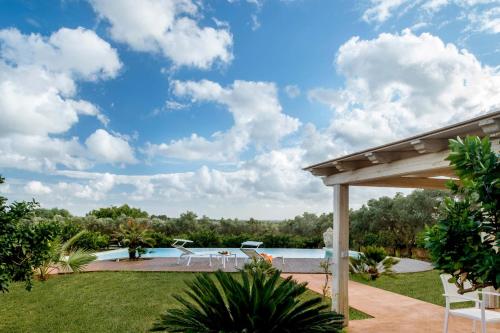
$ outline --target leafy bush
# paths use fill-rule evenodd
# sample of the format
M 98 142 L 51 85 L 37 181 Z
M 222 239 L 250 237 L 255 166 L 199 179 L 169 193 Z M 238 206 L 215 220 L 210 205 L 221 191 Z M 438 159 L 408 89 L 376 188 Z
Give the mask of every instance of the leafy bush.
M 382 248 L 369 246 L 364 249 L 363 253 L 360 253 L 358 257 L 350 257 L 350 272 L 354 274 L 358 274 L 367 279 L 371 280 L 375 280 L 382 275 L 393 276 L 392 266 L 398 263 L 399 260 L 391 257 L 387 257 L 386 251 Z
M 194 281 L 188 283 L 188 289 L 184 295 L 178 295 L 174 296 L 180 304 L 179 308 L 171 309 L 160 318 L 151 331 L 185 332 L 298 332 L 339 332 L 342 328 L 343 317 L 329 310 L 329 306 L 318 297 L 305 301 L 300 297 L 307 291 L 306 284 L 298 284 L 290 278 L 282 280 L 278 269 L 270 275 L 258 270 L 245 270 L 240 272 L 238 276 L 220 271 L 216 272 L 213 279 L 209 274 L 199 274 Z
M 33 211 L 38 205 L 34 202 L 15 202 L 9 205 L 6 204 L 7 198 L 0 196 L 0 291 L 4 292 L 8 291 L 9 284 L 13 281 L 24 281 L 28 290 L 32 289 L 32 277 L 33 273 L 32 268 L 38 266 L 49 256 L 50 248 L 50 243 L 57 235 L 59 229 L 56 224 L 46 221 L 42 221 L 35 223 L 28 220 L 32 215 Z M 0 177 L 0 184 L 4 183 L 4 178 Z
M 464 293 L 489 286 L 500 288 L 500 256 L 499 252 L 500 240 L 500 160 L 499 155 L 495 153 L 488 138 L 466 137 L 463 141 L 459 138 L 455 140 L 450 140 L 450 154 L 448 158 L 461 183 L 449 182 L 449 187 L 452 195 L 446 198 L 439 212 L 438 222 L 434 227 L 428 229 L 426 245 L 430 253 L 434 266 L 444 272 L 452 275 L 460 292 Z M 471 284 L 470 288 L 464 287 L 468 280 Z
M 90 250 L 96 250 L 105 249 L 109 247 L 110 236 L 106 235 L 103 235 L 99 232 L 87 231 L 82 233 L 80 237 L 75 241 L 74 245 L 80 248 Z

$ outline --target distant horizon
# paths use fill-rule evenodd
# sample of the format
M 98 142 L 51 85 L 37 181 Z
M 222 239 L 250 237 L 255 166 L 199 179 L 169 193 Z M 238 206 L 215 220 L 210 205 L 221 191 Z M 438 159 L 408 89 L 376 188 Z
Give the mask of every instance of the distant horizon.
M 306 211 L 314 213 L 332 212 L 332 190 L 301 167 L 400 139 L 481 115 L 500 106 L 500 15 L 498 1 L 372 0 L 359 1 L 247 0 L 208 1 L 180 0 L 109 1 L 95 0 L 41 2 L 6 0 L 1 4 L 0 20 L 0 174 L 7 179 L 0 192 L 11 200 L 36 200 L 46 207 L 60 207 L 79 215 L 98 207 L 127 203 L 153 213 L 169 212 L 173 217 L 190 209 L 207 216 L 230 216 L 240 219 L 278 220 L 292 218 Z M 370 199 L 411 190 L 388 188 L 352 188 L 350 192 L 351 207 L 355 209 Z

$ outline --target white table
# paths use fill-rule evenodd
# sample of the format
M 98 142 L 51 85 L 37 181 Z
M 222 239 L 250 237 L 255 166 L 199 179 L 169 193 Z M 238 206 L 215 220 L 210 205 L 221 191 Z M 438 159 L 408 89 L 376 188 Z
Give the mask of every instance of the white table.
M 215 254 L 210 254 L 210 261 L 212 257 L 220 259 L 222 262 L 223 268 L 226 268 L 226 261 L 232 257 L 234 257 L 235 265 L 236 268 L 238 264 L 237 261 L 237 255 L 234 253 L 220 254 L 222 253 L 213 253 Z

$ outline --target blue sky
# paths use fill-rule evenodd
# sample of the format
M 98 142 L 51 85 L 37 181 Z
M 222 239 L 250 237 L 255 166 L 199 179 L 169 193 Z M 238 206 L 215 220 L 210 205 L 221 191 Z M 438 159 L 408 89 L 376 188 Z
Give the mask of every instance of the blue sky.
M 301 171 L 301 167 L 349 152 L 390 141 L 496 109 L 500 106 L 500 2 L 496 0 L 378 0 L 356 1 L 284 0 L 229 0 L 60 1 L 40 2 L 0 0 L 0 169 L 7 182 L 0 191 L 15 200 L 36 198 L 45 207 L 59 206 L 81 215 L 95 207 L 127 203 L 157 213 L 174 216 L 187 209 L 214 217 L 288 218 L 304 211 L 323 212 L 330 210 L 331 191 L 310 175 Z M 370 198 L 395 193 L 395 189 L 358 188 L 351 192 L 352 207 L 357 207 Z

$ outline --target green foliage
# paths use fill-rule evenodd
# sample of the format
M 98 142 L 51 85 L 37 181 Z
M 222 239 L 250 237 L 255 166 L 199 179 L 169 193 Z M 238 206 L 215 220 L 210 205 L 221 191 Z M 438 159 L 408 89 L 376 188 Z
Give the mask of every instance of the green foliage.
M 381 276 L 381 275 L 394 276 L 394 273 L 392 267 L 399 262 L 399 260 L 391 257 L 387 257 L 387 254 L 383 248 L 379 247 L 367 246 L 358 257 L 350 257 L 350 273 L 357 274 L 369 280 L 375 280 Z
M 168 310 L 153 327 L 152 331 L 185 332 L 340 332 L 342 325 L 342 316 L 329 311 L 328 307 L 319 296 L 305 301 L 300 298 L 307 291 L 306 284 L 298 284 L 290 278 L 282 280 L 279 271 L 267 274 L 258 270 L 244 270 L 239 273 L 239 278 L 229 273 L 219 271 L 215 273 L 213 278 L 208 274 L 197 275 L 194 281 L 188 283 L 188 289 L 183 296 L 174 296 L 180 304 L 179 308 Z
M 37 206 L 36 202 L 17 202 L 7 205 L 7 199 L 0 196 L 0 291 L 4 292 L 8 291 L 9 284 L 13 281 L 24 281 L 26 284 L 26 289 L 30 290 L 32 286 L 32 268 L 41 264 L 49 254 L 51 240 L 54 239 L 58 231 L 57 225 L 48 222 L 30 223 L 29 219 L 32 215 L 34 210 Z M 4 178 L 0 177 L 0 184 L 4 183 Z
M 399 192 L 394 198 L 385 197 L 369 200 L 367 204 L 355 211 L 351 211 L 350 218 L 350 236 L 351 246 L 358 249 L 368 246 L 380 246 L 393 249 L 396 251 L 403 249 L 408 250 L 408 255 L 411 255 L 412 250 L 417 244 L 417 235 L 424 230 L 426 225 L 433 225 L 435 222 L 435 209 L 441 201 L 444 194 L 442 191 L 416 190 L 410 194 L 405 196 Z
M 154 245 L 154 241 L 151 235 L 151 230 L 146 223 L 140 223 L 133 220 L 131 218 L 128 222 L 120 225 L 119 230 L 115 235 L 115 236 L 123 245 L 128 247 L 129 259 L 136 259 L 138 255 L 144 254 L 143 247 L 149 247 Z
M 109 247 L 110 238 L 108 235 L 104 235 L 97 231 L 87 231 L 82 233 L 80 237 L 76 240 L 74 245 L 79 248 L 96 251 L 98 250 L 105 249 Z
M 430 252 L 432 260 L 436 268 L 452 275 L 461 293 L 471 291 L 488 286 L 500 287 L 500 255 L 497 250 L 500 245 L 500 162 L 499 155 L 492 150 L 490 141 L 486 138 L 482 139 L 478 137 L 468 137 L 464 139 L 450 140 L 450 148 L 451 152 L 448 158 L 461 182 L 449 182 L 451 196 L 445 199 L 439 213 L 438 223 L 427 231 L 427 247 Z M 471 288 L 464 287 L 466 280 L 472 284 Z
M 133 218 L 148 218 L 148 213 L 138 208 L 134 208 L 125 204 L 118 207 L 114 206 L 93 210 L 86 215 L 94 216 L 98 218 L 110 218 L 115 219 L 122 216 Z
M 244 265 L 243 269 L 252 273 L 256 273 L 273 274 L 276 270 L 277 269 L 273 266 L 271 261 L 262 259 L 263 258 L 252 258 L 252 260 L 244 264 Z
M 63 243 L 59 237 L 58 237 L 51 241 L 48 254 L 44 260 L 37 266 L 35 266 L 35 271 L 41 280 L 46 280 L 51 272 L 54 270 L 58 270 L 64 272 L 80 272 L 90 263 L 96 259 L 96 256 L 94 255 L 88 250 L 76 247 L 75 244 L 81 237 L 87 233 L 86 231 L 81 231 L 70 239 Z

